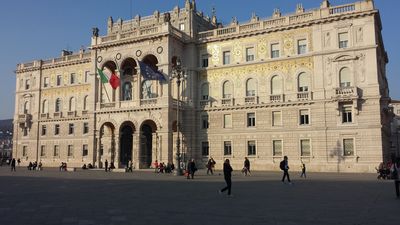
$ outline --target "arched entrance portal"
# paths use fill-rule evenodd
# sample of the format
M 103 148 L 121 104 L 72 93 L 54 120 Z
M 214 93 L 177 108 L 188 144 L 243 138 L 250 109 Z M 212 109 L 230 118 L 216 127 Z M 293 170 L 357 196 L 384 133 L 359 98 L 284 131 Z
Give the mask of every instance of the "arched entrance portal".
M 97 155 L 97 161 L 100 169 L 101 168 L 102 168 L 105 161 L 107 160 L 109 164 L 107 165 L 110 165 L 110 163 L 115 161 L 115 132 L 115 128 L 113 124 L 109 122 L 106 122 L 101 126 L 100 131 L 100 140 L 99 147 Z
M 145 168 L 150 168 L 151 164 L 153 160 L 153 154 L 156 150 L 156 144 L 153 142 L 155 141 L 153 137 L 155 133 L 157 128 L 155 122 L 150 120 L 144 121 L 141 127 L 141 146 L 139 154 L 139 167 L 144 169 Z
M 132 154 L 133 140 L 134 126 L 132 122 L 126 122 L 121 125 L 120 130 L 120 155 L 119 159 L 120 165 L 121 167 L 125 167 L 127 166 L 129 161 L 132 161 Z

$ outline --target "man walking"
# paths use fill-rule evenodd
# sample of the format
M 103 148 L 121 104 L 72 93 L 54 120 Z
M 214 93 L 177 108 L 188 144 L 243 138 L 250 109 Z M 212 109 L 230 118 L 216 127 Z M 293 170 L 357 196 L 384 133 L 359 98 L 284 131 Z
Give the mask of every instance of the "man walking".
M 106 158 L 105 163 L 105 172 L 108 172 L 108 162 Z
M 244 173 L 246 177 L 248 174 L 251 175 L 250 168 L 250 162 L 248 158 L 246 157 L 245 156 L 244 167 Z
M 194 179 L 194 173 L 196 172 L 197 168 L 195 164 L 194 158 L 193 160 L 192 158 L 188 164 L 188 168 L 187 179 L 190 179 L 191 176 L 191 179 Z
M 16 171 L 16 161 L 14 157 L 11 162 L 11 171 Z
M 285 177 L 287 177 L 287 179 L 290 185 L 291 184 L 292 184 L 290 180 L 290 178 L 288 172 L 289 168 L 288 163 L 288 157 L 286 156 L 284 156 L 284 160 L 282 161 L 281 161 L 280 165 L 280 169 L 284 171 L 284 173 L 282 179 L 283 184 L 285 181 Z
M 302 172 L 300 177 L 303 177 L 303 175 L 305 179 L 306 177 L 306 166 L 304 162 L 302 162 L 301 168 Z
M 210 172 L 212 176 L 213 174 L 213 169 L 216 163 L 212 157 L 211 156 L 207 163 L 207 176 Z
M 223 165 L 224 178 L 227 186 L 219 191 L 219 193 L 221 193 L 227 190 L 228 190 L 228 196 L 231 196 L 231 184 L 232 186 L 231 175 L 233 170 L 230 164 L 230 163 L 229 159 L 226 159 Z

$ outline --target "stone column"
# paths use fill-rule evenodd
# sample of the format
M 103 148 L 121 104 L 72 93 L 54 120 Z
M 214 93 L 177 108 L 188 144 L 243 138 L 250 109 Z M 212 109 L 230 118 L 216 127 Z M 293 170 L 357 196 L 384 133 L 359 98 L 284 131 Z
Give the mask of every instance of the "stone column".
M 114 150 L 113 148 L 114 154 L 114 163 L 116 167 L 116 168 L 120 168 L 120 164 L 121 164 L 119 156 L 120 155 L 119 151 L 120 153 L 120 139 L 119 132 L 118 132 L 114 134 Z
M 134 140 L 132 154 L 134 162 L 135 168 L 139 169 L 140 161 L 139 163 L 140 159 L 139 155 L 140 153 L 140 131 L 138 131 L 134 137 L 133 136 Z

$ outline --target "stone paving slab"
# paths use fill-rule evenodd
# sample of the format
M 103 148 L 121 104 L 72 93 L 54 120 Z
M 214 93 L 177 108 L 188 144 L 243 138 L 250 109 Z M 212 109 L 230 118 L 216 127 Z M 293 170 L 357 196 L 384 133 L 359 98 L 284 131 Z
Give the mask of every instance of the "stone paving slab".
M 188 180 L 183 177 L 176 177 L 170 174 L 156 174 L 151 171 L 135 171 L 131 173 L 108 173 L 101 171 L 78 170 L 74 173 L 60 172 L 56 169 L 46 168 L 42 171 L 28 171 L 24 168 L 17 168 L 17 172 L 11 173 L 8 167 L 0 167 L 0 224 L 10 225 L 15 224 L 72 224 L 76 225 L 103 224 L 192 224 L 196 225 L 229 224 L 253 225 L 264 224 L 288 225 L 307 224 L 341 224 L 346 225 L 383 224 L 388 225 L 399 224 L 400 212 L 400 200 L 395 198 L 393 181 L 376 180 L 376 174 L 355 174 L 309 173 L 307 179 L 301 179 L 298 172 L 291 173 L 293 185 L 280 183 L 281 172 L 253 172 L 251 176 L 246 177 L 237 172 L 233 176 L 233 199 L 217 193 L 224 185 L 223 177 L 218 170 L 214 176 L 207 176 L 205 171 L 200 171 L 194 180 Z

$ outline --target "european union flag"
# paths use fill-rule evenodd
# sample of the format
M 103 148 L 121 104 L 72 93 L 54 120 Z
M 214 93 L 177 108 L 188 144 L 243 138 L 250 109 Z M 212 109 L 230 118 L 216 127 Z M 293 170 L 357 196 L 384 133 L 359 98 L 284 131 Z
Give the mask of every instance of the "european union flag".
M 141 74 L 146 80 L 153 80 L 166 81 L 166 79 L 164 75 L 160 72 L 159 71 L 155 71 L 148 65 L 147 64 L 140 61 L 139 62 L 139 63 Z

